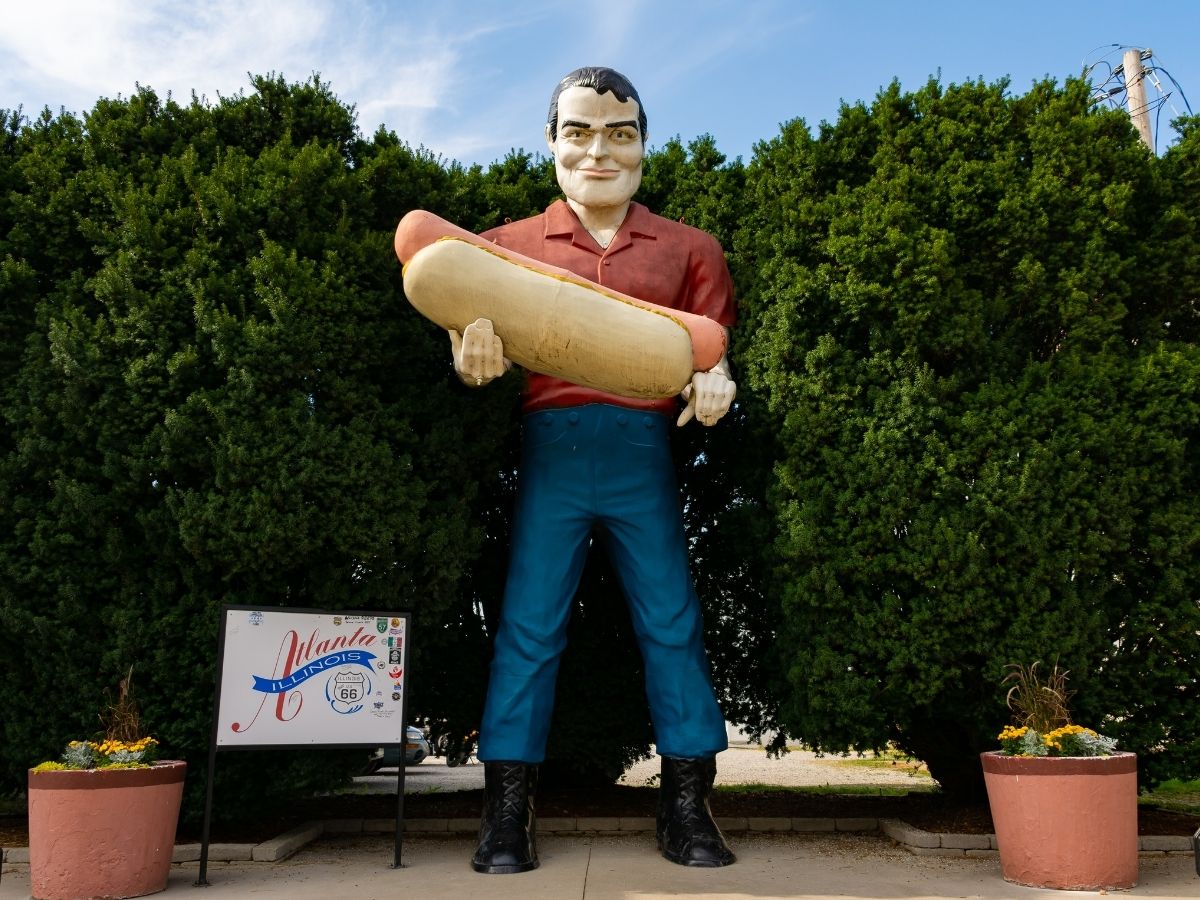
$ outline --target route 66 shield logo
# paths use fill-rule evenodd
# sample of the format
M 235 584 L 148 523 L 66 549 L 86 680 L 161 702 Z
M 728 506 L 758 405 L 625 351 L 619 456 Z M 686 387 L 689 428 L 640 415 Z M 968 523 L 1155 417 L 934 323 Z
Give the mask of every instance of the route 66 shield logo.
M 362 701 L 369 694 L 371 686 L 365 674 L 349 668 L 343 668 L 333 675 L 326 683 L 326 696 L 334 711 L 343 714 L 357 712 L 363 708 Z

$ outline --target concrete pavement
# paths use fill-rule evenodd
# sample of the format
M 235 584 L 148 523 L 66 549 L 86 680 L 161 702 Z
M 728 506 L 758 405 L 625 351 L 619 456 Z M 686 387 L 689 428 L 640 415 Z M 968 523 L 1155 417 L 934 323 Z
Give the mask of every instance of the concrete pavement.
M 541 869 L 520 875 L 488 876 L 473 873 L 468 863 L 474 844 L 473 836 L 409 837 L 404 842 L 404 869 L 391 870 L 392 840 L 388 835 L 325 836 L 281 863 L 209 863 L 209 888 L 194 888 L 197 864 L 174 865 L 165 897 L 225 900 L 236 898 L 383 900 L 412 896 L 428 900 L 474 897 L 496 900 L 653 900 L 670 897 L 696 897 L 710 900 L 772 900 L 786 898 L 862 898 L 868 900 L 939 898 L 979 898 L 983 900 L 1063 899 L 1063 892 L 1025 888 L 1003 882 L 997 858 L 914 856 L 878 834 L 816 834 L 740 835 L 730 840 L 740 860 L 724 870 L 696 870 L 672 865 L 657 855 L 652 835 L 545 835 L 539 839 Z M 1195 900 L 1200 894 L 1200 884 L 1191 857 L 1142 857 L 1140 885 L 1124 895 Z M 29 897 L 28 867 L 9 866 L 0 882 L 0 899 Z

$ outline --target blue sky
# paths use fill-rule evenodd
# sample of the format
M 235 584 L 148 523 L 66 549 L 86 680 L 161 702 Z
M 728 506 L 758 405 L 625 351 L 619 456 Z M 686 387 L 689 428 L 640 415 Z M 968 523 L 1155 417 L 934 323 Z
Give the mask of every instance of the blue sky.
M 1106 0 L 987 3 L 796 0 L 685 0 L 605 0 L 601 2 L 454 0 L 189 0 L 36 0 L 29 2 L 5 5 L 0 38 L 0 108 L 89 110 L 99 96 L 128 96 L 138 82 L 187 102 L 193 91 L 210 99 L 248 88 L 247 73 L 278 72 L 294 82 L 318 72 L 340 98 L 357 106 L 360 129 L 370 134 L 380 123 L 449 160 L 488 164 L 515 148 L 543 151 L 542 129 L 549 93 L 560 76 L 580 65 L 609 65 L 629 75 L 646 103 L 652 147 L 677 134 L 685 140 L 710 132 L 725 155 L 749 158 L 756 142 L 775 136 L 781 123 L 800 116 L 811 126 L 836 118 L 841 101 L 869 100 L 893 78 L 913 90 L 938 72 L 943 83 L 1009 77 L 1013 92 L 1024 92 L 1036 79 L 1080 74 L 1087 62 L 1119 63 L 1119 46 L 1149 47 L 1200 113 L 1200 1 L 1172 0 L 1140 5 Z M 1171 139 L 1169 104 L 1160 116 L 1159 145 Z M 1177 91 L 1168 101 L 1181 113 L 1185 102 Z M 1158 73 L 1165 90 L 1176 90 L 1162 71 Z

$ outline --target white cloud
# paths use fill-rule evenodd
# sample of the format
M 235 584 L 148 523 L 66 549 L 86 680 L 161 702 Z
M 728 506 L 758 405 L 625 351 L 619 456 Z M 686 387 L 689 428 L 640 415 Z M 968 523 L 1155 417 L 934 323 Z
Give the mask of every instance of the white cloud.
M 370 132 L 382 122 L 413 142 L 432 144 L 431 117 L 453 106 L 465 87 L 459 69 L 472 44 L 523 19 L 498 7 L 492 18 L 423 10 L 372 0 L 192 0 L 37 0 L 6 11 L 5 27 L 0 32 L 0 51 L 9 61 L 0 72 L 0 105 L 36 111 L 44 105 L 81 112 L 91 108 L 99 96 L 129 96 L 137 83 L 186 103 L 193 91 L 210 99 L 248 89 L 248 74 L 277 73 L 298 82 L 317 72 L 345 102 L 355 102 L 361 128 Z
M 573 15 L 577 21 L 578 34 L 585 37 L 577 49 L 582 58 L 577 65 L 610 65 L 606 60 L 624 56 L 635 41 L 644 43 L 646 35 L 638 33 L 648 16 L 645 0 L 593 0 L 585 14 L 581 15 L 581 10 L 574 10 Z
M 86 108 L 96 96 L 131 93 L 134 83 L 152 86 L 161 93 L 230 93 L 246 84 L 246 73 L 298 68 L 302 78 L 312 67 L 303 63 L 330 23 L 331 4 L 319 0 L 297 0 L 286 5 L 268 0 L 226 0 L 197 4 L 166 0 L 106 0 L 87 4 L 76 0 L 40 0 L 9 13 L 0 46 L 19 65 L 8 68 L 7 81 L 28 85 L 39 84 Z
M 748 4 L 742 8 L 737 16 L 730 16 L 723 4 L 717 3 L 696 9 L 692 29 L 672 32 L 673 52 L 658 55 L 656 75 L 661 84 L 686 81 L 698 72 L 710 77 L 728 72 L 726 65 L 727 60 L 752 58 L 785 41 L 796 42 L 813 18 L 800 7 L 778 0 L 768 0 L 762 3 Z M 799 55 L 803 46 L 793 43 L 791 49 L 794 55 Z

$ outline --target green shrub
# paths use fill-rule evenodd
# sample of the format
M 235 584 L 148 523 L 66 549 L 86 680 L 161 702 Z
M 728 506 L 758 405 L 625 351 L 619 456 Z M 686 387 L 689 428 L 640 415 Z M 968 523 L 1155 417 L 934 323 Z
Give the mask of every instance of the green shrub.
M 1145 779 L 1193 771 L 1200 754 L 1200 552 L 1200 349 L 1196 345 L 1196 129 L 1159 161 L 1142 149 L 1124 115 L 1094 109 L 1084 83 L 1073 81 L 1013 95 L 1006 84 L 929 85 L 911 94 L 893 84 L 869 105 L 846 106 L 814 136 L 798 121 L 761 146 L 746 173 L 754 213 L 738 236 L 741 269 L 758 273 L 745 305 L 751 337 L 739 353 L 779 432 L 769 496 L 776 528 L 773 590 L 784 607 L 778 645 L 787 681 L 782 718 L 792 734 L 818 750 L 879 749 L 890 742 L 928 762 L 932 774 L 950 792 L 977 795 L 983 786 L 977 753 L 995 748 L 995 735 L 1007 717 L 1000 685 L 1007 662 L 1055 658 L 1072 671 L 1078 716 L 1139 753 Z

